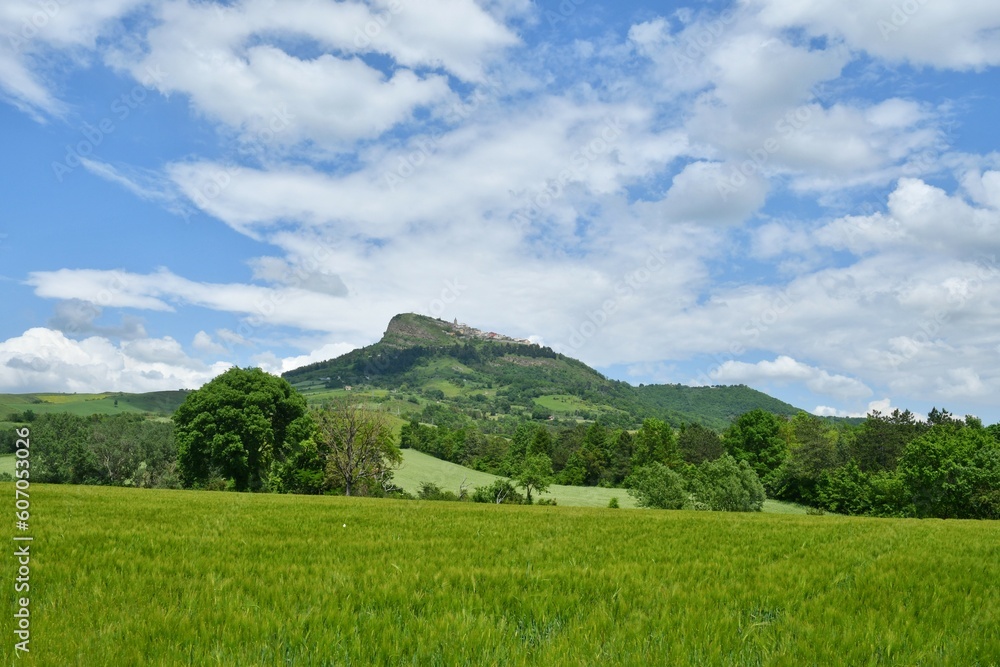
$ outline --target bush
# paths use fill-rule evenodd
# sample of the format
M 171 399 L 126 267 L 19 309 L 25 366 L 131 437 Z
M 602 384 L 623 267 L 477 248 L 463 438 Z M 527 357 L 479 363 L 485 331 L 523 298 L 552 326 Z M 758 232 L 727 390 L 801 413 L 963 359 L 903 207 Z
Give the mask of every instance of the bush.
M 689 501 L 689 496 L 684 478 L 678 473 L 657 461 L 634 471 L 625 481 L 625 485 L 629 493 L 636 499 L 638 506 L 660 509 L 682 509 Z
M 694 483 L 696 500 L 704 503 L 716 511 L 736 511 L 740 512 L 761 511 L 766 497 L 763 485 L 755 472 L 746 461 L 737 462 L 732 456 L 726 455 L 712 461 L 705 461 L 696 470 Z
M 537 500 L 537 505 L 556 506 L 557 502 L 555 498 L 541 498 Z
M 454 492 L 442 489 L 436 484 L 428 482 L 422 482 L 417 495 L 418 499 L 424 500 L 445 501 L 458 501 L 459 497 Z
M 608 508 L 616 509 L 620 507 L 618 498 L 616 497 L 611 497 L 608 504 Z
M 494 481 L 491 485 L 484 487 L 477 487 L 472 495 L 472 502 L 498 504 L 522 504 L 525 498 L 519 493 L 511 480 L 503 478 Z

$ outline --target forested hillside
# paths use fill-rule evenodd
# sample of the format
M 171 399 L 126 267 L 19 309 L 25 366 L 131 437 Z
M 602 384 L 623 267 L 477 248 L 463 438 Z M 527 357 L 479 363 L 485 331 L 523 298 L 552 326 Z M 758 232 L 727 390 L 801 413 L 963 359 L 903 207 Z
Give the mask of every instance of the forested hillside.
M 581 362 L 538 345 L 493 332 L 483 332 L 467 326 L 413 314 L 394 316 L 380 341 L 337 358 L 286 372 L 283 377 L 308 395 L 328 390 L 358 390 L 365 387 L 387 390 L 424 408 L 426 399 L 478 422 L 489 419 L 503 423 L 505 416 L 572 423 L 596 421 L 610 427 L 638 428 L 647 417 L 662 419 L 675 427 L 691 422 L 722 430 L 737 416 L 755 408 L 791 417 L 799 409 L 745 386 L 713 387 L 691 387 L 680 385 L 654 385 L 634 387 L 624 382 L 611 380 Z M 516 424 L 499 430 L 511 435 Z M 495 426 L 485 425 L 485 431 L 497 430 Z M 402 405 L 401 412 L 415 410 Z

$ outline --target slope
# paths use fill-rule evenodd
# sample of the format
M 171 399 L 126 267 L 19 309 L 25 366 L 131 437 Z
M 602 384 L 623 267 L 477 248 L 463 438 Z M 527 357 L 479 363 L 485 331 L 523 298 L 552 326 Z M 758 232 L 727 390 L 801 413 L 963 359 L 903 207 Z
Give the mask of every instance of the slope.
M 599 421 L 613 428 L 637 428 L 645 417 L 661 418 L 675 426 L 695 422 L 721 431 L 734 417 L 758 407 L 782 415 L 794 415 L 799 409 L 745 386 L 721 387 L 690 387 L 679 385 L 632 386 L 624 382 L 611 380 L 579 361 L 521 339 L 410 313 L 393 316 L 381 341 L 342 356 L 289 371 L 282 376 L 309 396 L 334 390 L 380 389 L 391 393 L 392 408 L 402 416 L 420 417 L 432 403 L 482 424 L 485 420 L 502 423 L 486 432 L 506 432 L 505 418 L 551 420 L 564 423 Z

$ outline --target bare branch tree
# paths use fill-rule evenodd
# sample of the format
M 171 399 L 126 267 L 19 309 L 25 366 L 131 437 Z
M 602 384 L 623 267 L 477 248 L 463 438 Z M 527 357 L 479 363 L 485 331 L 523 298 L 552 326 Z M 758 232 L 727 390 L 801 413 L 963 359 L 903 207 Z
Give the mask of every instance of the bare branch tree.
M 401 455 L 384 412 L 373 410 L 346 400 L 339 400 L 326 406 L 315 414 L 319 435 L 326 453 L 327 475 L 334 486 L 343 486 L 346 496 L 364 494 L 370 489 L 379 487 L 385 490 L 390 483 L 393 471 L 401 461 Z

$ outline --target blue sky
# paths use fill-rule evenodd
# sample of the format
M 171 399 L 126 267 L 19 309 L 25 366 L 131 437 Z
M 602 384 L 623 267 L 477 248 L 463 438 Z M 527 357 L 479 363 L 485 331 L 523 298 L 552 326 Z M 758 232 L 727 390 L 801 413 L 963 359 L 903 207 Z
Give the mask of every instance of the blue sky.
M 1000 422 L 1000 133 L 994 118 L 1000 95 L 1000 6 L 983 0 L 960 3 L 772 0 L 682 3 L 500 0 L 281 1 L 7 0 L 0 9 L 0 123 L 4 136 L 0 230 L 0 391 L 142 391 L 198 386 L 234 363 L 280 372 L 374 342 L 397 312 L 419 312 L 536 340 L 632 383 L 748 384 L 818 414 L 857 415 L 898 407 L 924 413 L 934 405 Z

